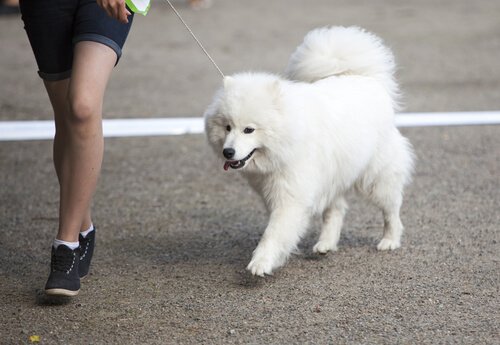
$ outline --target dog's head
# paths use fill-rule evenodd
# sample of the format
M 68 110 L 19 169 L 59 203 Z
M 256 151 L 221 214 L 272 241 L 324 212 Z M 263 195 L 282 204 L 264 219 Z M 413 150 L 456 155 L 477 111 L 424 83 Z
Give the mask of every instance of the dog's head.
M 217 93 L 212 104 L 208 108 L 205 113 L 205 128 L 208 140 L 213 149 L 225 161 L 223 166 L 225 170 L 232 169 L 244 169 L 248 172 L 262 172 L 271 168 L 273 147 L 276 139 L 276 132 L 281 127 L 278 123 L 281 111 L 280 106 L 281 91 L 279 79 L 275 76 L 262 73 L 246 73 L 224 78 L 224 85 Z

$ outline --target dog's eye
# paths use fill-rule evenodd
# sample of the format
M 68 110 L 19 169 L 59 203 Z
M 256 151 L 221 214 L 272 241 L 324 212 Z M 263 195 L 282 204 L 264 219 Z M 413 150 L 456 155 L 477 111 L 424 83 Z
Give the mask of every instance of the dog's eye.
M 250 127 L 246 127 L 243 132 L 246 134 L 250 134 L 250 133 L 254 132 L 255 129 Z
M 226 126 L 226 131 L 229 131 L 227 132 L 231 131 L 231 126 L 229 125 Z

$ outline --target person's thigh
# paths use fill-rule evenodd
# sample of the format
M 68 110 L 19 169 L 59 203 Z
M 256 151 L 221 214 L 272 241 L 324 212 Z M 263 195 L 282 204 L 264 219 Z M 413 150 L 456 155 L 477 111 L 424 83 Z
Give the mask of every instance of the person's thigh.
M 73 69 L 70 82 L 69 95 L 71 106 L 79 108 L 84 107 L 89 113 L 100 113 L 104 94 L 111 72 L 121 56 L 123 47 L 132 23 L 132 16 L 127 24 L 123 24 L 108 16 L 104 10 L 98 6 L 95 0 L 79 0 L 75 15 L 73 40 L 74 48 Z
M 83 107 L 86 112 L 99 113 L 95 115 L 101 115 L 104 93 L 110 76 L 117 59 L 116 52 L 112 49 L 104 44 L 92 41 L 82 41 L 75 44 L 74 54 L 73 69 L 69 87 L 69 99 L 73 108 L 77 107 L 77 109 Z

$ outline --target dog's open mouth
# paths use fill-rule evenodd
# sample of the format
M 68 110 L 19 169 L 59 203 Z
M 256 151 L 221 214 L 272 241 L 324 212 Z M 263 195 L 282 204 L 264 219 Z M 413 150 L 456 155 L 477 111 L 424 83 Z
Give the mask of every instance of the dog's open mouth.
M 240 160 L 227 160 L 224 164 L 224 170 L 228 171 L 227 170 L 231 167 L 233 169 L 239 169 L 246 165 L 246 161 L 250 159 L 254 153 L 256 149 L 255 149 L 251 151 L 247 156 Z

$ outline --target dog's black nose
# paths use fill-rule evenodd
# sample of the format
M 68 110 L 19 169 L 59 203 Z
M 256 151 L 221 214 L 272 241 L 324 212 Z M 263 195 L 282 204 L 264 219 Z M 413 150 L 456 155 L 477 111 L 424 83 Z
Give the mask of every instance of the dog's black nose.
M 224 149 L 223 150 L 223 154 L 225 158 L 229 159 L 233 158 L 235 154 L 235 150 L 232 148 L 226 148 Z

